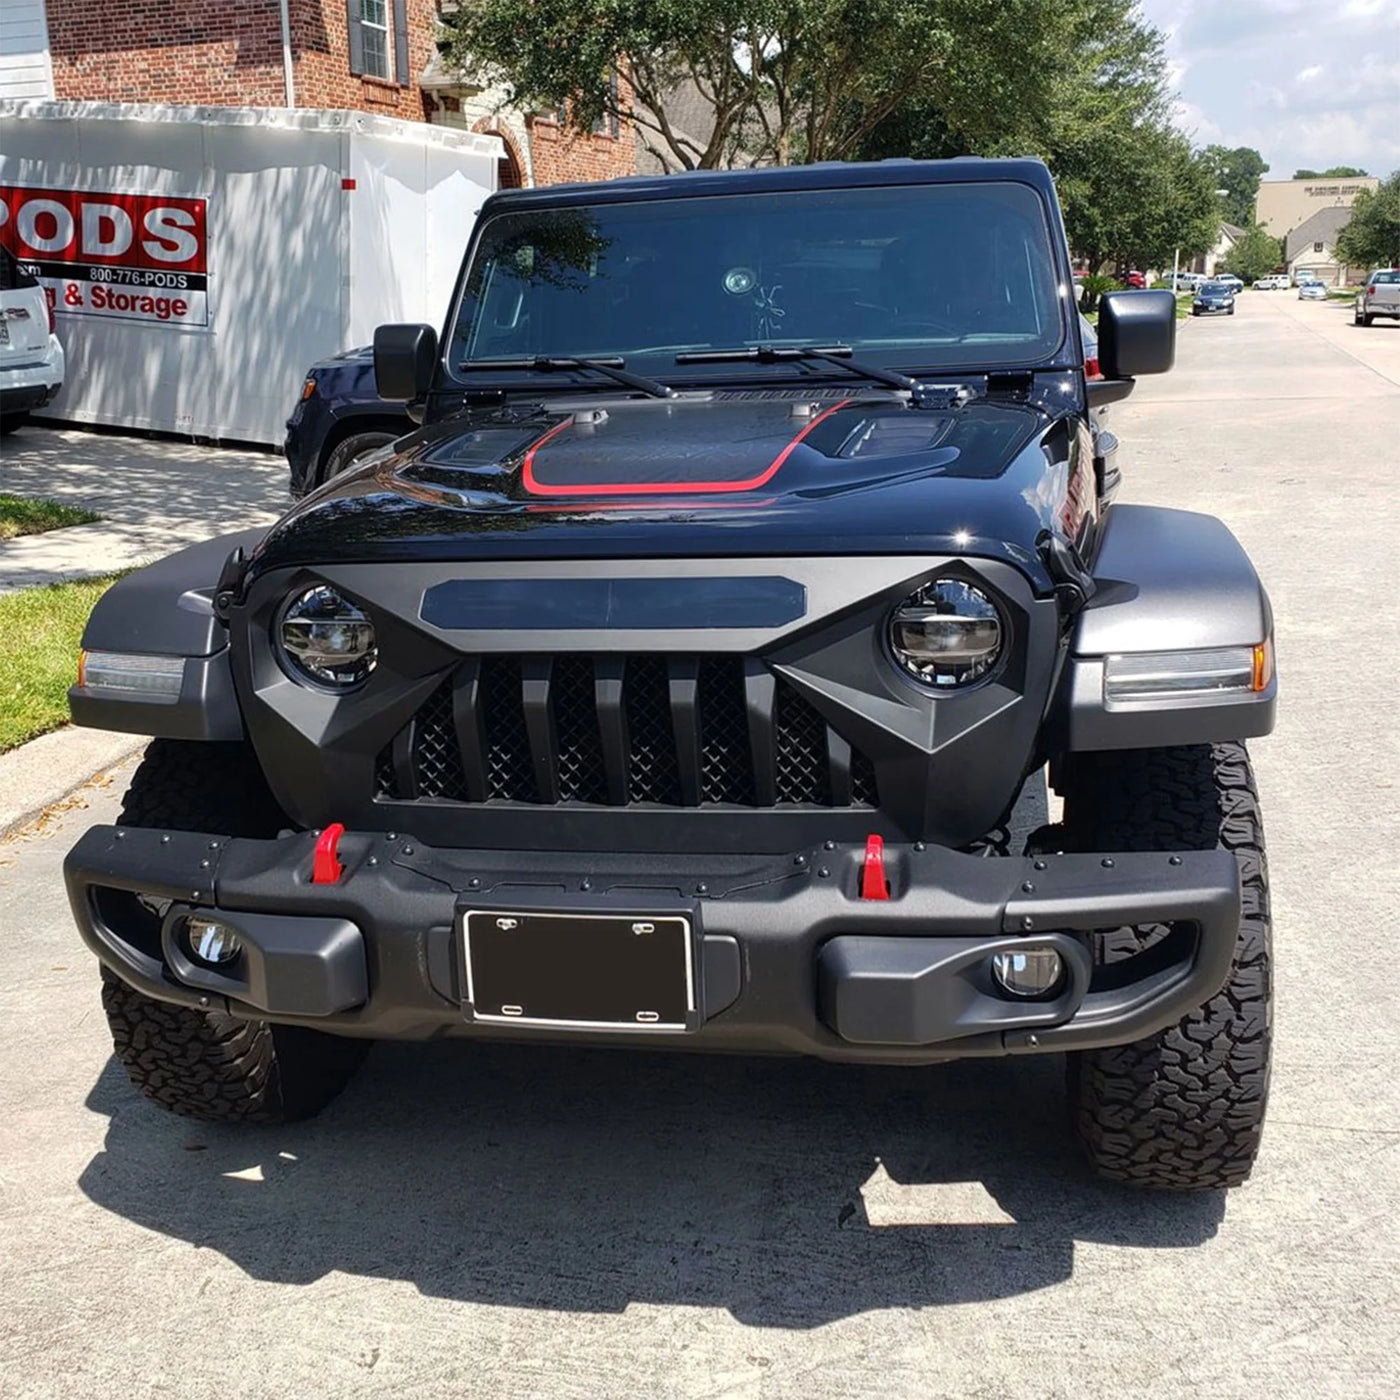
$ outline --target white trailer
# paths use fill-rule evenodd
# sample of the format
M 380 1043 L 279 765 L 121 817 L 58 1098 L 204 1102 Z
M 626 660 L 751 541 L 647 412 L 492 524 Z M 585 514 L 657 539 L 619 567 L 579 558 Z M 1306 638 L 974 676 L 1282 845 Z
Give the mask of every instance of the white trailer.
M 46 284 L 67 355 L 67 382 L 44 416 L 78 422 L 167 431 L 203 438 L 277 444 L 307 367 L 319 358 L 368 341 L 377 323 L 402 320 L 441 323 L 475 215 L 495 184 L 500 139 L 353 112 L 45 102 L 0 103 L 0 240 Z

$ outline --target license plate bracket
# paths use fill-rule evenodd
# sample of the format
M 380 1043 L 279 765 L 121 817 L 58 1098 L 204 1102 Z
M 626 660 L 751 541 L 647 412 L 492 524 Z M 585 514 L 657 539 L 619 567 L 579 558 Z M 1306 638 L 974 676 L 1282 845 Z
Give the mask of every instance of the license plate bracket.
M 594 912 L 548 909 L 464 908 L 458 917 L 465 978 L 465 1013 L 473 1022 L 579 1031 L 620 1030 L 673 1033 L 697 1030 L 699 1023 L 694 912 L 613 910 Z

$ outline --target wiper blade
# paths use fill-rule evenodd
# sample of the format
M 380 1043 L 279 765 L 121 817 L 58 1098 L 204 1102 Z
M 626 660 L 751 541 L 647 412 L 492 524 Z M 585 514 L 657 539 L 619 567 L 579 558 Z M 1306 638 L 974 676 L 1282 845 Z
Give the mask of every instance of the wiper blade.
M 685 352 L 676 355 L 676 364 L 691 364 L 741 362 L 772 363 L 816 360 L 832 364 L 859 376 L 905 390 L 918 391 L 918 381 L 897 371 L 869 365 L 853 360 L 850 346 L 837 345 L 822 347 L 795 347 L 761 344 L 731 349 Z
M 465 360 L 457 367 L 464 372 L 525 370 L 549 372 L 575 369 L 593 371 L 654 397 L 667 398 L 676 396 L 677 390 L 658 381 L 626 371 L 624 367 L 625 362 L 621 357 L 599 358 L 537 356 L 490 360 Z

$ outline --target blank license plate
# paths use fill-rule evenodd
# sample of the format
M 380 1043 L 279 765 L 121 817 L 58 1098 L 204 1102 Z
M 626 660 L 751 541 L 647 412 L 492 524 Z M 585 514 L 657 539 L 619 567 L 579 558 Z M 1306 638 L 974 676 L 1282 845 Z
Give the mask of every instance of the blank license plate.
M 467 910 L 462 917 L 468 999 L 476 1021 L 583 1029 L 608 1028 L 685 1030 L 696 1008 L 690 919 L 683 915 L 586 914 Z

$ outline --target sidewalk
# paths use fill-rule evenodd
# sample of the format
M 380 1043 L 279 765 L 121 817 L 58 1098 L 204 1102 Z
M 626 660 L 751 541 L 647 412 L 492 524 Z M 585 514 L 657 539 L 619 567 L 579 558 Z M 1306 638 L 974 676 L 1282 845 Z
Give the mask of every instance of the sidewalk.
M 287 464 L 279 454 L 48 427 L 33 422 L 3 440 L 0 450 L 0 492 L 43 497 L 97 511 L 103 521 L 0 543 L 0 592 L 137 566 L 203 539 L 274 521 L 289 505 Z

